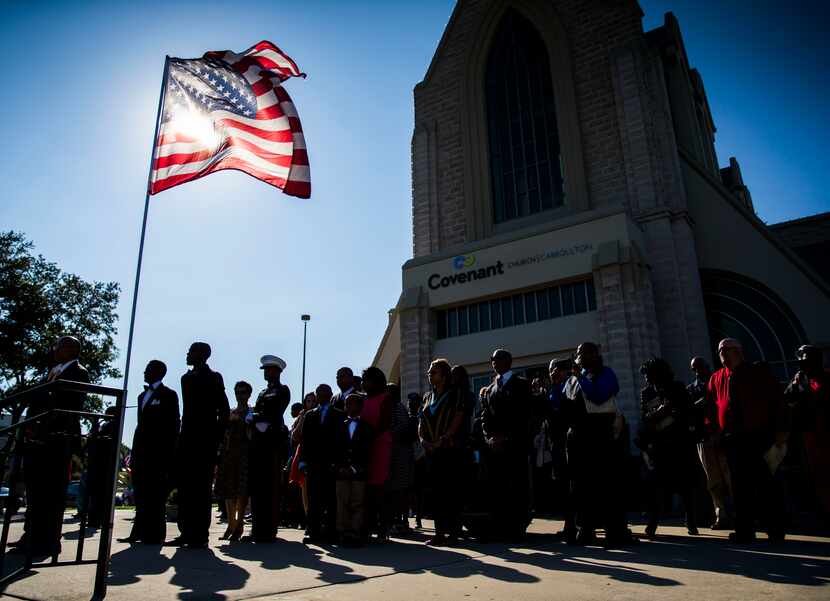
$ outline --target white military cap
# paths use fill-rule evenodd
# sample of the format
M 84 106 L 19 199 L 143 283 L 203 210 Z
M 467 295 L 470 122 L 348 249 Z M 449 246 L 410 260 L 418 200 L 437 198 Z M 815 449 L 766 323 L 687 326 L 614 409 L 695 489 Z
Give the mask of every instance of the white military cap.
M 284 370 L 286 367 L 286 362 L 282 359 L 274 355 L 265 355 L 260 358 L 261 364 L 260 369 L 270 366 L 278 367 L 280 370 Z

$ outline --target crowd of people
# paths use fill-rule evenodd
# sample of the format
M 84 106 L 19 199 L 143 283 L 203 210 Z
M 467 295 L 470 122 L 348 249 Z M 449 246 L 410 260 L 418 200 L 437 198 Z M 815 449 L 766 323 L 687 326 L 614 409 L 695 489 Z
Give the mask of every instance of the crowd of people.
M 799 369 L 793 380 L 782 387 L 766 364 L 746 362 L 739 340 L 722 339 L 717 350 L 722 367 L 712 373 L 702 356 L 690 360 L 694 379 L 688 386 L 678 381 L 667 362 L 655 357 L 643 363 L 639 421 L 633 429 L 618 401 L 620 387 L 614 370 L 605 365 L 597 343 L 582 342 L 574 355 L 551 359 L 547 381 L 529 381 L 512 368 L 512 355 L 504 348 L 491 353 L 492 382 L 475 393 L 465 368 L 438 357 L 427 366 L 428 392 L 401 398 L 401 389 L 374 366 L 357 375 L 347 366 L 336 371 L 337 394 L 329 384 L 321 384 L 301 402 L 290 406 L 290 391 L 280 380 L 287 363 L 272 354 L 260 358 L 266 386 L 251 404 L 254 386 L 241 380 L 234 385 L 235 407 L 229 405 L 222 376 L 207 365 L 212 349 L 204 342 L 193 343 L 186 356 L 190 368 L 181 379 L 182 415 L 177 394 L 163 383 L 168 368 L 161 361 L 151 360 L 144 371 L 145 391 L 138 396 L 138 420 L 131 457 L 136 514 L 131 534 L 123 542 L 207 547 L 214 496 L 220 498 L 228 525 L 221 539 L 271 544 L 286 521 L 305 525 L 304 543 L 358 546 L 411 532 L 410 515 L 419 529 L 428 504 L 435 532 L 426 542 L 431 545 L 456 545 L 466 536 L 482 541 L 520 541 L 544 497 L 551 497 L 564 516 L 564 529 L 556 535 L 573 546 L 594 544 L 601 529 L 606 547 L 636 543 L 621 494 L 630 484 L 630 438 L 640 450 L 648 522 L 642 536 L 655 537 L 668 492 L 681 495 L 688 534 L 699 534 L 694 489 L 702 470 L 713 502 L 713 529 L 734 529 L 729 539 L 742 544 L 753 541 L 760 526 L 772 541 L 784 540 L 787 520 L 776 472 L 795 435 L 808 461 L 818 505 L 826 518 L 830 513 L 830 380 L 818 348 L 804 345 L 797 350 Z M 59 484 L 36 481 L 29 492 L 25 539 L 39 550 L 59 544 L 54 495 Z M 63 362 L 49 377 L 78 377 L 80 346 L 75 339 L 62 338 Z M 166 543 L 166 506 L 171 488 L 176 490 L 179 536 Z M 48 463 L 58 479 L 56 448 L 46 446 L 27 455 L 27 468 Z M 283 417 L 289 406 L 293 422 L 287 425 Z M 247 537 L 244 530 L 250 509 L 251 527 Z

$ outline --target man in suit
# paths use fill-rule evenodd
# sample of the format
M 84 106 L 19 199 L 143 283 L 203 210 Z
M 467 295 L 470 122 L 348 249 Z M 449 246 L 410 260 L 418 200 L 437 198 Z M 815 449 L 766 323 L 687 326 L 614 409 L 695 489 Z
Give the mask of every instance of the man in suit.
M 190 548 L 206 548 L 211 518 L 212 486 L 219 444 L 223 438 L 230 412 L 222 375 L 210 369 L 206 362 L 211 354 L 211 347 L 205 342 L 194 342 L 188 350 L 186 361 L 192 368 L 181 377 L 181 386 L 183 407 L 182 424 L 177 446 L 178 490 L 178 524 L 180 536 L 166 544 L 170 546 L 184 546 Z
M 279 514 L 282 474 L 287 452 L 288 431 L 284 424 L 283 415 L 290 402 L 290 392 L 288 387 L 280 382 L 280 377 L 286 366 L 285 361 L 273 355 L 261 356 L 261 368 L 268 385 L 258 396 L 252 412 L 247 420 L 252 426 L 251 435 L 249 469 L 249 487 L 253 520 L 251 537 L 255 543 L 265 544 L 275 542 L 279 524 Z
M 307 534 L 303 540 L 305 544 L 322 542 L 324 536 L 330 542 L 336 541 L 336 503 L 335 478 L 332 459 L 336 442 L 337 430 L 341 428 L 346 413 L 331 405 L 332 391 L 330 385 L 322 384 L 315 391 L 318 405 L 306 415 L 303 422 L 299 461 L 305 472 L 308 498 Z
M 19 542 L 19 547 L 34 556 L 52 555 L 60 552 L 60 542 L 66 493 L 72 449 L 80 433 L 80 425 L 77 417 L 64 414 L 54 414 L 36 423 L 27 433 L 24 450 L 25 480 L 28 504 L 25 519 L 23 539 Z M 71 336 L 62 336 L 53 347 L 53 358 L 55 364 L 48 374 L 46 381 L 64 380 L 89 383 L 88 371 L 79 363 L 81 348 L 80 340 Z M 79 411 L 83 409 L 85 394 L 63 390 L 55 390 L 33 398 L 27 410 L 28 419 L 51 409 Z
M 342 367 L 336 371 L 336 383 L 340 391 L 331 399 L 331 405 L 341 411 L 345 412 L 345 400 L 350 393 L 355 392 L 359 392 L 359 386 L 357 385 L 356 378 L 351 368 L 347 367 Z
M 177 393 L 164 385 L 162 381 L 167 372 L 166 364 L 158 360 L 151 360 L 144 370 L 145 390 L 138 395 L 137 412 L 137 423 L 131 456 L 131 466 L 136 508 L 135 518 L 130 535 L 119 541 L 132 543 L 141 541 L 147 544 L 163 544 L 166 528 L 165 510 L 169 484 L 168 476 L 170 461 L 174 454 L 180 423 L 179 401 Z
M 490 475 L 489 485 L 493 502 L 493 525 L 492 534 L 497 538 L 515 541 L 522 538 L 530 520 L 529 475 L 530 423 L 533 401 L 529 382 L 512 371 L 512 356 L 507 350 L 498 349 L 491 355 L 491 363 L 496 376 L 491 384 L 485 389 L 481 404 L 481 425 L 487 448 L 486 459 Z
M 332 457 L 336 480 L 337 519 L 336 526 L 341 542 L 345 546 L 359 546 L 365 543 L 366 535 L 364 524 L 366 509 L 365 503 L 370 451 L 375 437 L 371 426 L 360 418 L 363 405 L 364 395 L 357 393 L 351 393 L 345 399 L 347 419 L 340 421 L 335 431 L 334 450 Z

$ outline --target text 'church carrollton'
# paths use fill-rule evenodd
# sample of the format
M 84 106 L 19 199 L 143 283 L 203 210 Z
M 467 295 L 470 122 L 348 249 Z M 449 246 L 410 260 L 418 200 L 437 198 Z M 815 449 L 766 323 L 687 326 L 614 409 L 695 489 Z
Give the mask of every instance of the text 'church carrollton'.
M 584 340 L 596 340 L 621 381 L 620 405 L 632 425 L 639 421 L 640 363 L 654 355 L 666 358 L 681 379 L 686 377 L 690 357 L 701 354 L 714 362 L 717 340 L 728 335 L 742 340 L 749 360 L 767 360 L 781 380 L 793 374 L 795 349 L 804 342 L 830 347 L 830 284 L 786 238 L 787 224 L 767 227 L 756 215 L 736 159 L 721 169 L 714 148 L 715 127 L 700 74 L 688 62 L 677 20 L 668 13 L 663 26 L 644 33 L 641 8 L 635 0 L 459 0 L 423 80 L 414 88 L 415 118 L 412 146 L 413 257 L 403 265 L 402 291 L 374 360 L 406 393 L 426 391 L 425 368 L 437 355 L 468 367 L 476 388 L 490 380 L 489 352 L 500 346 L 514 353 L 514 368 L 531 376 L 546 372 L 551 357 L 569 354 Z M 829 218 L 820 215 L 811 222 L 819 247 L 827 249 Z

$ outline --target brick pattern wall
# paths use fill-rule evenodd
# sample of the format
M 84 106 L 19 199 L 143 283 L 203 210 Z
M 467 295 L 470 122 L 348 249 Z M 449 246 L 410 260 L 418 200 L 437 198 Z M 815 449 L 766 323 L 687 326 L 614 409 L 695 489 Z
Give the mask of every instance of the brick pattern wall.
M 425 307 L 417 307 L 402 311 L 400 315 L 401 338 L 400 383 L 402 398 L 413 392 L 421 394 L 428 390 L 428 383 L 425 374 L 433 353 L 432 343 L 434 336 L 431 330 L 432 326 L 429 309 Z
M 629 257 L 623 257 L 620 262 L 604 265 L 597 265 L 595 260 L 594 277 L 600 326 L 600 344 L 605 364 L 614 370 L 619 380 L 620 390 L 618 405 L 624 414 L 632 432 L 636 432 L 640 420 L 639 394 L 642 384 L 639 367 L 644 361 L 659 353 L 660 346 L 650 278 L 646 267 L 640 263 L 636 256 L 632 257 L 632 249 L 628 249 Z
M 654 354 L 666 356 L 680 379 L 686 379 L 689 356 L 709 353 L 708 330 L 703 305 L 692 222 L 689 218 L 661 52 L 644 36 L 638 7 L 632 0 L 550 0 L 567 33 L 590 207 L 624 205 L 643 231 L 645 248 L 643 260 L 603 266 L 595 271 L 603 342 L 608 365 L 617 370 L 625 392 L 622 397 L 631 423 L 636 423 L 640 363 Z M 489 13 L 504 2 L 497 0 L 461 0 L 427 79 L 416 87 L 412 164 L 413 186 L 413 256 L 425 256 L 467 241 L 465 177 L 488 178 L 490 173 L 465 174 L 465 138 L 462 101 L 468 55 Z M 428 315 L 417 311 L 403 320 L 402 380 L 416 389 L 429 356 Z
M 560 0 L 552 2 L 568 34 L 572 63 L 590 202 L 593 207 L 622 203 L 626 193 L 624 165 L 611 73 L 611 49 L 642 38 L 642 28 L 635 2 L 628 0 Z M 483 19 L 499 2 L 495 0 L 460 0 L 458 14 L 448 31 L 445 45 L 438 51 L 430 78 L 415 88 L 415 132 L 432 122 L 440 137 L 433 176 L 424 161 L 428 160 L 424 152 L 413 153 L 413 252 L 415 257 L 423 256 L 432 245 L 424 217 L 429 211 L 429 189 L 434 188 L 441 220 L 437 251 L 466 241 L 466 213 L 464 191 L 465 164 L 461 112 L 469 108 L 461 105 L 461 86 L 466 76 L 464 72 L 468 49 L 479 30 Z M 487 179 L 489 172 L 472 176 Z
M 689 360 L 694 355 L 710 356 L 708 329 L 703 302 L 694 237 L 680 167 L 668 93 L 666 89 L 660 52 L 643 39 L 615 50 L 612 61 L 619 129 L 623 147 L 625 169 L 628 188 L 627 205 L 634 219 L 640 223 L 644 236 L 660 336 L 660 355 L 670 363 L 679 379 L 687 379 Z

